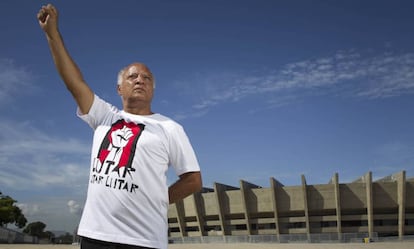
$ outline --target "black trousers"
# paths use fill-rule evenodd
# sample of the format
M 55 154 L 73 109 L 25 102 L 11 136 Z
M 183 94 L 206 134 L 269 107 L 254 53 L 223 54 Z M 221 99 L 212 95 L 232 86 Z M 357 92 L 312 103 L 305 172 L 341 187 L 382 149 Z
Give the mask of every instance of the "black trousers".
M 145 247 L 137 246 L 124 244 L 116 243 L 109 242 L 92 239 L 85 237 L 81 237 L 80 249 L 151 249 L 147 247 Z

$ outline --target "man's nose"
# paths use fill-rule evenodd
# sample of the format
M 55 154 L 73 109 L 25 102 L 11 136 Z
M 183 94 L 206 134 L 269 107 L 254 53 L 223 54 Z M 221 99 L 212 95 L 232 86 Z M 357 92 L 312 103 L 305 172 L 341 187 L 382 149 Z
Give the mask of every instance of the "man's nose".
M 138 75 L 135 81 L 135 84 L 143 84 L 144 82 L 143 78 L 141 74 L 138 74 Z

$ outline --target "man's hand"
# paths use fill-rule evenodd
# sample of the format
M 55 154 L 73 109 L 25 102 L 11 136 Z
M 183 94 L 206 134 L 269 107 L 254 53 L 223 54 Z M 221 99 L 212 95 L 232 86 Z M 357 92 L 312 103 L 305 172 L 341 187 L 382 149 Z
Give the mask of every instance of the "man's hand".
M 39 22 L 40 27 L 48 34 L 52 31 L 57 31 L 57 27 L 58 13 L 56 9 L 53 5 L 49 4 L 46 6 L 42 6 L 37 15 L 37 18 Z

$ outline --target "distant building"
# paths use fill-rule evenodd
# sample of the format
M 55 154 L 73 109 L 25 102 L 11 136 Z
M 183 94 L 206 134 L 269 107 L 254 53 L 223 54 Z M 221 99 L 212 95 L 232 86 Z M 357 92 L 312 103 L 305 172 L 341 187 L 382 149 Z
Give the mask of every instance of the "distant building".
M 170 205 L 168 212 L 169 234 L 170 241 L 227 241 L 237 238 L 241 240 L 251 238 L 265 239 L 276 242 L 286 242 L 292 240 L 302 240 L 311 242 L 320 241 L 348 241 L 353 238 L 365 237 L 369 238 L 391 236 L 396 236 L 401 239 L 409 235 L 414 235 L 414 178 L 406 179 L 405 171 L 395 174 L 373 182 L 371 171 L 352 183 L 339 183 L 336 173 L 328 184 L 308 185 L 302 174 L 302 184 L 298 186 L 284 186 L 275 179 L 270 177 L 270 187 L 263 187 L 241 180 L 240 186 L 236 187 L 215 183 L 213 189 L 204 188 L 201 193 L 194 194 L 175 204 Z

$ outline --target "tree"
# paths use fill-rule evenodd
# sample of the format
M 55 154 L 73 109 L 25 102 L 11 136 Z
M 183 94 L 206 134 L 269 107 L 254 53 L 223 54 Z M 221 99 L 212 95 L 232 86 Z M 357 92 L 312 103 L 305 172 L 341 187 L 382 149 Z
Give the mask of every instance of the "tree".
M 15 205 L 18 202 L 9 196 L 7 196 L 3 195 L 0 191 L 0 226 L 4 226 L 8 224 L 12 224 L 14 223 L 18 228 L 22 228 L 26 225 L 27 221 L 27 220 L 23 214 L 22 211 L 19 207 Z
M 62 244 L 72 244 L 73 242 L 73 235 L 69 233 L 65 233 L 67 234 L 61 235 L 55 238 L 55 243 Z
M 53 233 L 49 231 L 44 231 L 45 227 L 46 229 L 46 224 L 40 221 L 36 221 L 36 222 L 29 223 L 24 229 L 23 232 L 32 236 L 35 236 L 39 238 L 45 238 L 50 239 L 54 237 L 55 237 Z
M 40 221 L 35 222 L 30 223 L 24 228 L 23 232 L 28 234 L 32 236 L 42 237 L 43 233 L 44 233 L 44 229 L 46 226 L 47 225 Z

